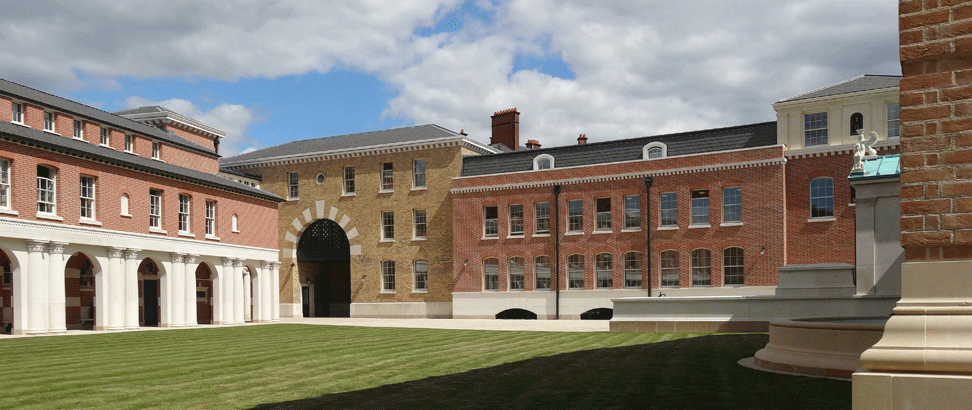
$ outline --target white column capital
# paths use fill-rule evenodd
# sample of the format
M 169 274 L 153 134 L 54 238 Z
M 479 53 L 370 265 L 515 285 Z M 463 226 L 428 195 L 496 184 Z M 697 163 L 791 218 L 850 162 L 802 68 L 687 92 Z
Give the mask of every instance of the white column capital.
M 192 254 L 186 254 L 185 258 L 185 262 L 188 263 L 196 263 L 199 256 L 200 255 Z
M 222 265 L 225 267 L 232 267 L 234 259 L 228 258 L 222 258 Z
M 138 255 L 141 250 L 139 249 L 132 249 L 130 248 L 125 250 L 125 254 L 124 255 L 125 259 L 137 259 Z
M 112 247 L 107 247 L 108 251 L 108 257 L 111 258 L 121 258 L 126 250 L 124 248 Z
M 182 253 L 172 253 L 170 254 L 171 258 L 171 261 L 175 263 L 182 263 L 186 254 Z
M 48 246 L 48 249 L 50 253 L 55 254 L 59 254 L 63 253 L 64 249 L 64 247 L 68 245 L 68 243 L 62 242 L 50 242 Z
M 261 264 L 261 269 L 268 270 L 266 269 L 271 269 L 272 265 L 272 263 L 267 261 L 263 261 Z
M 46 251 L 47 244 L 50 242 L 46 241 L 27 240 L 27 248 L 28 252 L 42 252 Z
M 236 267 L 240 268 L 245 266 L 245 261 L 241 259 L 233 259 L 233 266 Z

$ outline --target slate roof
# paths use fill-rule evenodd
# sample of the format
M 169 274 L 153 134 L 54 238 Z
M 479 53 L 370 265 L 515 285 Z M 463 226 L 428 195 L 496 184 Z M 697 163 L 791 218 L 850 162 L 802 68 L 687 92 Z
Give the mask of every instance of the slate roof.
M 902 77 L 889 75 L 862 75 L 837 83 L 791 97 L 777 101 L 777 103 L 788 102 L 821 97 L 832 96 L 857 92 L 887 88 L 894 87 L 898 87 Z
M 534 157 L 545 154 L 553 156 L 555 168 L 559 168 L 634 160 L 642 159 L 644 145 L 657 141 L 666 144 L 668 157 L 775 145 L 777 136 L 776 121 L 721 128 L 593 143 L 532 150 L 524 150 L 500 154 L 463 157 L 463 166 L 461 176 L 471 176 L 495 174 L 532 170 Z
M 422 125 L 385 130 L 342 135 L 290 142 L 226 158 L 220 160 L 221 167 L 229 167 L 237 165 L 282 159 L 345 151 L 352 151 L 371 148 L 378 149 L 385 147 L 406 145 L 416 142 L 465 138 L 460 134 L 433 124 Z
M 206 154 L 214 157 L 218 157 L 215 151 L 177 135 L 169 133 L 158 128 L 144 124 L 82 104 L 28 87 L 0 78 L 0 93 L 11 97 L 15 99 L 33 103 L 43 107 L 70 114 L 77 117 L 94 121 L 119 129 Z
M 864 174 L 852 174 L 848 177 L 851 181 L 877 179 L 900 177 L 900 154 L 892 154 L 869 159 L 863 159 L 862 163 L 864 170 Z
M 222 190 L 250 196 L 270 201 L 281 202 L 281 198 L 269 192 L 254 188 L 224 177 L 194 170 L 96 145 L 86 142 L 11 123 L 0 121 L 0 140 L 27 145 L 118 167 L 161 176 Z
M 211 126 L 161 106 L 146 106 L 113 112 L 113 114 L 125 117 L 136 121 L 148 119 L 149 120 L 159 120 L 164 119 L 179 122 L 190 125 L 203 131 L 212 134 L 218 138 L 224 137 L 227 132 Z

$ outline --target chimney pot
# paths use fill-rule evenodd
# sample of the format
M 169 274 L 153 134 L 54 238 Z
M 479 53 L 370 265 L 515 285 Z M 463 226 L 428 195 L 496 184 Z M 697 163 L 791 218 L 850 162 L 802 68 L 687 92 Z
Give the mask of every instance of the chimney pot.
M 460 131 L 460 135 L 465 136 L 469 135 L 466 133 L 465 133 L 464 129 L 461 129 Z
M 533 150 L 536 149 L 540 149 L 541 145 L 540 144 L 537 140 L 531 139 L 529 140 L 528 140 L 526 144 L 526 148 Z
M 578 145 L 582 145 L 587 143 L 587 139 L 586 134 L 580 134 L 580 135 L 577 140 L 578 141 Z

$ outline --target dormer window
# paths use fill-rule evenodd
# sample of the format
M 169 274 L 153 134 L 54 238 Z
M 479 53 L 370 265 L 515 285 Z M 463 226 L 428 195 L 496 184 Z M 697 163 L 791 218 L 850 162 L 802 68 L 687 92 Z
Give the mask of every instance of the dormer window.
M 73 120 L 73 137 L 76 139 L 83 139 L 83 125 L 82 121 L 78 120 Z
M 155 159 L 159 160 L 160 158 L 160 143 L 156 141 L 152 141 L 152 158 Z
M 667 157 L 667 146 L 663 143 L 655 141 L 648 144 L 643 148 L 643 159 L 651 159 L 662 158 Z
M 554 157 L 548 154 L 542 154 L 535 157 L 534 161 L 534 165 L 533 169 L 537 170 L 554 169 Z
M 23 104 L 15 102 L 12 102 L 12 122 L 20 124 L 23 124 Z
M 44 130 L 46 131 L 55 132 L 55 116 L 53 112 L 45 111 L 44 114 Z

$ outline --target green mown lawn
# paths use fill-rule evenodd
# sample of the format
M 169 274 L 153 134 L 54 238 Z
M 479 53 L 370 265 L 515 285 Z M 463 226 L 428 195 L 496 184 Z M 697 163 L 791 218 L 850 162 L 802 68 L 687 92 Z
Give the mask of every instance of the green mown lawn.
M 651 408 L 849 408 L 850 382 L 763 373 L 735 364 L 766 344 L 766 335 L 721 335 L 690 338 L 691 334 L 574 333 L 443 330 L 292 325 L 269 325 L 34 338 L 0 339 L 0 408 L 245 408 L 260 405 L 293 408 Z

